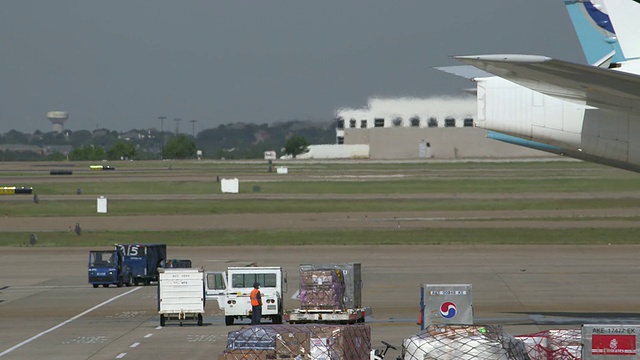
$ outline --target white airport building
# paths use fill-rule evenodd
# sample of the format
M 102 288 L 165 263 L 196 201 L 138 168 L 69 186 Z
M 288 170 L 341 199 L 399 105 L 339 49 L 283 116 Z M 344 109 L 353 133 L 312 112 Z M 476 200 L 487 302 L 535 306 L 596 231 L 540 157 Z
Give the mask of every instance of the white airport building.
M 486 138 L 487 131 L 474 126 L 478 104 L 474 96 L 454 98 L 450 97 L 416 98 L 371 98 L 364 108 L 343 108 L 335 111 L 336 130 L 336 145 L 314 145 L 309 148 L 309 152 L 298 156 L 298 158 L 326 159 L 331 158 L 365 158 L 377 160 L 440 159 L 483 159 L 555 157 L 555 155 Z

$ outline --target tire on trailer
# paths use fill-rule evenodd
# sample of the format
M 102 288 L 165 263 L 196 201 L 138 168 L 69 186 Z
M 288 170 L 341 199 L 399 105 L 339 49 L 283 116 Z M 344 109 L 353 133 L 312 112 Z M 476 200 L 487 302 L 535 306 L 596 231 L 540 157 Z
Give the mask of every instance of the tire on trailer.
M 109 287 L 109 284 L 103 284 L 103 288 L 104 286 L 105 288 Z
M 201 313 L 200 312 L 197 316 L 197 325 L 199 326 L 203 326 L 203 317 Z
M 225 325 L 229 326 L 234 324 L 234 317 L 232 316 L 225 316 Z
M 165 322 L 166 320 L 164 314 L 161 314 L 160 317 L 160 326 L 163 327 L 165 326 Z
M 98 288 L 99 286 L 99 284 L 92 284 L 94 288 Z

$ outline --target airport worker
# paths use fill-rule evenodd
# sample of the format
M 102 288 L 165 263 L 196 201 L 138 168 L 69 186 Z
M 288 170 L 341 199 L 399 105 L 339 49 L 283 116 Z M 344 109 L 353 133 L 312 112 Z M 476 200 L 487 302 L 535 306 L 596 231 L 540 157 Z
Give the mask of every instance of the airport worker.
M 256 282 L 253 286 L 255 288 L 251 292 L 250 296 L 252 309 L 252 316 L 251 325 L 256 325 L 260 324 L 261 320 L 262 308 L 262 304 L 261 293 L 259 289 L 260 283 Z

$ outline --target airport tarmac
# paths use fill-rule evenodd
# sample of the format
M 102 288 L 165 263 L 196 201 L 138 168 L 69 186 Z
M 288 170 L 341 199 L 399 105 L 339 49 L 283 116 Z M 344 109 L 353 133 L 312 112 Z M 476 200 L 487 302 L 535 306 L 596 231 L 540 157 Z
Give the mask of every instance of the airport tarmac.
M 250 264 L 283 266 L 288 274 L 288 290 L 284 307 L 291 310 L 300 304 L 292 298 L 298 287 L 298 268 L 300 263 L 361 262 L 363 274 L 363 303 L 374 310 L 366 322 L 372 329 L 372 345 L 380 348 L 382 339 L 400 348 L 402 339 L 419 332 L 417 322 L 421 284 L 472 284 L 476 324 L 500 324 L 513 336 L 549 329 L 578 329 L 582 323 L 640 323 L 640 314 L 637 310 L 640 245 L 620 245 L 610 238 L 611 245 L 578 246 L 574 245 L 513 245 L 288 246 L 168 247 L 168 258 L 192 259 L 194 266 L 215 270 Z M 249 323 L 226 326 L 216 303 L 208 303 L 204 326 L 187 323 L 160 328 L 156 302 L 157 286 L 94 288 L 87 282 L 88 248 L 36 247 L 0 247 L 0 359 L 215 359 L 225 349 L 227 333 Z M 150 231 L 185 229 L 371 229 L 423 229 L 427 238 L 430 229 L 439 227 L 504 229 L 509 228 L 626 228 L 637 232 L 640 207 L 615 205 L 610 207 L 541 210 L 445 211 L 295 214 L 238 214 L 102 216 L 36 217 L 0 216 L 0 230 L 14 232 L 64 231 L 78 222 L 87 233 L 109 229 Z M 571 200 L 576 199 L 639 199 L 638 191 L 605 192 L 589 189 L 567 193 L 514 193 L 324 194 L 234 194 L 234 198 L 357 199 L 440 199 L 444 198 L 539 199 Z M 420 172 L 420 176 L 431 178 L 507 178 L 533 176 L 557 176 L 555 171 L 529 170 L 445 170 Z M 96 195 L 76 195 L 78 177 L 65 178 L 33 176 L 29 172 L 23 177 L 11 178 L 18 183 L 70 182 L 71 195 L 38 194 L 41 203 L 74 199 L 95 202 Z M 226 194 L 110 194 L 109 199 L 169 200 L 198 198 L 216 200 L 227 198 Z M 149 181 L 150 177 L 167 178 L 167 174 L 121 174 L 117 172 L 92 174 L 86 169 L 86 182 L 116 177 L 122 181 Z M 170 177 L 176 181 L 212 181 L 212 170 L 204 174 L 174 169 Z M 582 169 L 568 170 L 563 168 L 561 173 L 587 178 L 609 176 L 611 169 Z M 6 206 L 15 201 L 31 201 L 29 197 L 3 197 Z M 399 351 L 390 350 L 388 359 L 395 359 Z M 252 175 L 251 181 L 262 178 Z
M 361 262 L 363 272 L 363 303 L 373 308 L 373 315 L 366 320 L 372 329 L 372 345 L 381 348 L 381 339 L 400 347 L 402 339 L 418 332 L 417 320 L 420 284 L 472 284 L 476 324 L 501 324 L 509 334 L 518 335 L 549 329 L 578 329 L 581 323 L 640 323 L 637 300 L 640 296 L 637 278 L 640 268 L 638 261 L 640 246 L 614 244 L 606 246 L 506 246 L 453 245 L 415 246 L 305 246 L 168 247 L 168 257 L 191 259 L 194 265 L 210 270 L 221 270 L 227 267 L 250 264 L 283 266 L 288 274 L 288 291 L 285 304 L 287 310 L 296 307 L 298 302 L 291 298 L 298 287 L 298 264 L 303 263 L 342 262 Z M 156 286 L 94 288 L 87 283 L 87 248 L 68 248 L 18 247 L 1 249 L 0 268 L 0 357 L 4 359 L 158 359 L 214 359 L 225 349 L 227 333 L 248 324 L 225 326 L 215 303 L 208 303 L 204 326 L 169 323 L 161 329 L 156 311 Z M 399 351 L 390 350 L 388 357 L 395 359 Z

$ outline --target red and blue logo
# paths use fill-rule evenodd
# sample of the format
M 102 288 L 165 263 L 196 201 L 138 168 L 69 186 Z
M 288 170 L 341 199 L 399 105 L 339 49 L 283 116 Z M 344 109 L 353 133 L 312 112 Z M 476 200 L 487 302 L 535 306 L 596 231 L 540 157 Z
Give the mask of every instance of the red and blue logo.
M 457 306 L 452 302 L 449 301 L 442 303 L 440 307 L 440 315 L 444 318 L 449 319 L 454 318 L 457 312 Z

